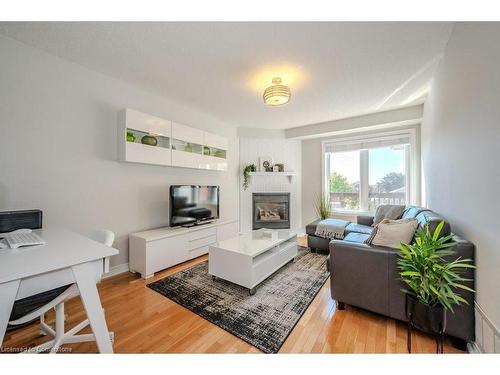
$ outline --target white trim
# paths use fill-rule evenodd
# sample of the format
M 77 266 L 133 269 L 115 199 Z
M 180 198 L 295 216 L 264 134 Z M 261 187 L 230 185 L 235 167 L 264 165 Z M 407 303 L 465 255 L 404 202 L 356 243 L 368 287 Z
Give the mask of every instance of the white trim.
M 482 354 L 482 352 L 478 345 L 477 346 L 476 342 L 470 342 L 468 343 L 467 344 L 467 352 L 471 354 Z
M 362 134 L 344 137 L 330 137 L 321 141 L 322 178 L 322 195 L 328 190 L 327 181 L 327 175 L 325 151 L 328 143 L 339 143 L 343 144 L 360 140 L 377 138 L 378 139 L 392 139 L 406 134 L 409 138 L 409 146 L 407 152 L 408 157 L 406 161 L 407 175 L 411 176 L 410 180 L 411 182 L 407 188 L 408 197 L 407 202 L 414 205 L 420 205 L 420 167 L 418 158 L 419 152 L 419 146 L 417 134 L 418 128 L 417 126 L 414 127 L 401 129 L 390 131 L 378 132 L 367 134 Z M 334 210 L 333 212 L 356 214 L 360 214 L 364 211 L 362 207 L 361 210 Z
M 360 211 L 369 211 L 369 151 L 366 149 L 361 149 L 360 152 L 360 177 L 359 184 L 360 182 L 359 197 L 359 201 Z
M 375 130 L 385 130 L 397 127 L 406 126 L 412 126 L 421 123 L 423 116 L 423 104 L 418 105 L 366 114 L 337 120 L 285 129 L 285 134 L 286 138 L 304 139 L 320 138 L 357 133 Z
M 361 209 L 359 210 L 339 209 L 335 209 L 331 211 L 333 214 L 346 215 L 351 215 L 355 216 L 358 215 L 373 216 L 375 212 L 375 211 L 366 211 Z
M 480 305 L 475 300 L 474 305 L 476 322 L 475 323 L 476 328 L 479 328 L 480 332 L 476 332 L 476 341 L 471 345 L 481 353 L 500 353 L 500 348 L 498 344 L 500 341 L 500 331 L 486 314 Z
M 110 277 L 115 276 L 122 273 L 129 272 L 129 264 L 127 263 L 123 263 L 125 264 L 121 264 L 110 267 L 110 268 L 109 272 L 105 273 L 102 278 L 105 279 Z

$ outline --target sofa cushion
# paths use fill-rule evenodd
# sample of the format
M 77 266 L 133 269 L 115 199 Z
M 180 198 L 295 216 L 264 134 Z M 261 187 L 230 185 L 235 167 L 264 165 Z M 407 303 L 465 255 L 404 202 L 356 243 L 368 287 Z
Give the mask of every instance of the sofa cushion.
M 317 224 L 322 220 L 318 219 L 306 225 L 306 234 L 310 235 L 314 235 L 316 230 Z
M 354 242 L 359 243 L 364 243 L 370 236 L 369 234 L 365 234 L 361 233 L 351 232 L 351 233 L 344 237 L 344 241 Z
M 347 236 L 350 233 L 359 233 L 366 234 L 370 235 L 372 232 L 374 228 L 370 226 L 359 224 L 353 223 L 351 223 L 346 227 L 345 232 Z
M 407 206 L 401 217 L 402 219 L 409 218 L 416 218 L 417 215 L 424 211 L 430 211 L 429 209 L 421 207 L 415 206 Z
M 408 219 L 392 220 L 385 219 L 377 225 L 377 226 L 369 241 L 372 245 L 395 248 L 399 248 L 400 243 L 411 243 L 418 225 L 418 221 L 416 219 L 406 218 Z
M 449 224 L 443 217 L 438 214 L 434 212 L 429 210 L 430 211 L 423 211 L 419 213 L 416 217 L 420 228 L 425 228 L 426 223 L 428 223 L 430 232 L 433 233 L 440 222 L 444 220 L 445 222 L 441 232 L 440 237 L 449 235 L 451 233 L 451 229 Z
M 374 220 L 372 226 L 375 226 L 383 220 L 385 219 L 396 220 L 400 218 L 405 210 L 405 205 L 379 205 L 376 210 L 374 217 Z

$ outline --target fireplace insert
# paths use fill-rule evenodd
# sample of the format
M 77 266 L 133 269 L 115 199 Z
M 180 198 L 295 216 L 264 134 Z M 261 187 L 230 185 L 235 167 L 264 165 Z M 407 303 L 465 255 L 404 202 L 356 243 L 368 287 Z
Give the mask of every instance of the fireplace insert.
M 290 229 L 290 193 L 253 193 L 253 215 L 252 226 L 253 230 L 262 228 L 279 229 Z

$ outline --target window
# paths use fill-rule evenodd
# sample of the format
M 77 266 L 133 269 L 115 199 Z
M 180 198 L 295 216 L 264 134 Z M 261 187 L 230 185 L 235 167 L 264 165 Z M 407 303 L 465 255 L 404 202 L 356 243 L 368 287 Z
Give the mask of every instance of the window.
M 369 182 L 368 191 L 368 211 L 374 211 L 379 204 L 391 204 L 406 205 L 406 174 L 406 149 L 407 145 L 399 145 L 368 150 L 368 178 Z
M 324 174 L 324 189 L 330 199 L 331 209 L 339 211 L 358 211 L 373 212 L 380 204 L 398 204 L 405 205 L 411 201 L 411 177 L 410 164 L 412 144 L 411 134 L 397 134 L 386 136 L 380 136 L 376 138 L 361 138 L 333 140 L 324 142 L 325 169 Z
M 354 151 L 329 153 L 330 163 L 330 169 L 328 179 L 328 186 L 330 194 L 330 201 L 333 209 L 356 210 L 360 210 L 360 204 L 359 194 L 360 190 L 360 151 Z

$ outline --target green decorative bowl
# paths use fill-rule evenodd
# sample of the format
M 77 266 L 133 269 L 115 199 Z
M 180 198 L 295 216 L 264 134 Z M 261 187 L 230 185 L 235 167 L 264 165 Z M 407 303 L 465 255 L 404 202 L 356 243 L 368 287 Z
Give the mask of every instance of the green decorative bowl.
M 156 146 L 158 143 L 157 138 L 153 136 L 149 135 L 142 136 L 141 143 L 144 144 L 152 146 Z

